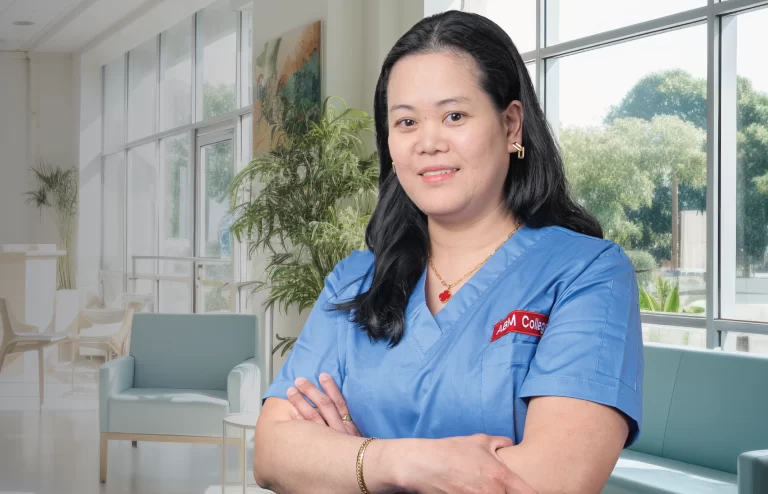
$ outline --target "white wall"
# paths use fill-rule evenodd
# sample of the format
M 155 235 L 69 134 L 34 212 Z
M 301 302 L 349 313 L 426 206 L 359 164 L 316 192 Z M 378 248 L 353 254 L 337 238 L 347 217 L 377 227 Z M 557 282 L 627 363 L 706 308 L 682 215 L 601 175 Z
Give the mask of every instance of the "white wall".
M 11 243 L 28 243 L 32 240 L 29 235 L 29 212 L 21 192 L 28 189 L 27 158 L 27 127 L 28 115 L 27 108 L 28 66 L 25 54 L 8 52 L 0 54 L 0 244 Z
M 74 130 L 75 108 L 72 96 L 74 89 L 72 56 L 67 54 L 29 54 L 17 52 L 0 53 L 0 151 L 0 243 L 58 243 L 58 235 L 51 211 L 40 212 L 37 208 L 25 204 L 24 192 L 31 190 L 37 185 L 29 172 L 29 166 L 35 165 L 40 158 L 53 165 L 65 168 L 75 165 L 75 134 Z

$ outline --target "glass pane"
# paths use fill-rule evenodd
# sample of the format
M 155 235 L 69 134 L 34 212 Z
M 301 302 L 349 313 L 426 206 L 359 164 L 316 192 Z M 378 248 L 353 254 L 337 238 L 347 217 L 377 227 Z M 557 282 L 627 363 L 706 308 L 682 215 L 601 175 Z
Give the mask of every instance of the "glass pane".
M 241 122 L 242 122 L 241 129 L 242 134 L 240 142 L 241 144 L 240 164 L 237 171 L 239 171 L 247 165 L 252 158 L 253 125 L 253 114 L 243 115 Z
M 153 256 L 157 254 L 156 224 L 157 220 L 156 207 L 156 186 L 157 176 L 156 143 L 152 142 L 129 150 L 128 241 L 129 250 L 127 259 L 130 273 L 132 266 L 131 261 L 133 255 L 146 256 Z M 136 272 L 142 274 L 156 274 L 155 261 L 145 261 L 136 263 Z M 139 280 L 136 284 L 136 293 L 152 293 L 154 283 L 147 280 Z
M 228 312 L 231 293 L 231 285 L 223 282 L 231 282 L 232 278 L 232 267 L 231 263 L 223 264 L 205 265 L 203 269 L 201 297 L 201 301 L 198 312 Z
M 242 10 L 241 26 L 241 107 L 250 106 L 253 102 L 253 95 L 252 86 L 253 82 L 252 69 L 252 20 L 253 13 L 251 9 Z
M 123 295 L 124 291 L 123 286 L 123 276 L 105 275 L 102 276 L 103 294 L 105 308 L 122 308 Z
M 688 10 L 707 6 L 707 0 L 627 0 L 618 2 L 614 0 L 546 0 L 546 42 L 547 46 L 643 22 Z
M 723 333 L 724 342 L 723 346 L 723 350 L 727 352 L 744 352 L 768 356 L 768 335 L 752 334 L 739 333 L 729 331 Z
M 197 53 L 199 77 L 198 100 L 201 104 L 198 119 L 206 119 L 236 110 L 237 23 L 238 19 L 237 13 L 231 9 L 229 0 L 220 0 L 198 13 L 198 22 Z
M 186 133 L 161 140 L 161 158 L 163 179 L 160 242 L 160 256 L 191 257 L 193 253 L 193 225 L 194 217 L 193 168 L 191 158 L 191 141 L 190 134 Z M 191 274 L 192 264 L 188 261 L 159 261 L 160 275 L 178 277 L 179 281 L 165 281 L 160 283 L 160 299 L 159 303 L 161 312 L 192 312 Z
M 192 123 L 192 87 L 193 23 L 191 17 L 173 27 L 161 35 L 161 96 L 162 100 L 160 118 L 162 131 Z
M 128 142 L 156 133 L 157 86 L 157 38 L 153 38 L 128 53 L 129 86 L 128 105 Z
M 482 15 L 492 20 L 505 30 L 511 38 L 520 53 L 532 51 L 536 49 L 536 0 L 470 0 L 464 9 Z
M 233 140 L 228 140 L 201 147 L 201 162 L 203 166 L 201 185 L 203 200 L 203 209 L 199 225 L 202 238 L 201 253 L 202 257 L 212 257 L 226 259 L 231 259 L 231 244 L 229 230 L 233 219 L 228 213 L 228 187 L 233 177 L 234 162 L 233 149 Z
M 103 124 L 104 128 L 104 151 L 109 151 L 125 144 L 125 100 L 126 96 L 125 91 L 125 57 L 121 56 L 120 58 L 109 64 L 104 67 L 104 120 Z
M 124 268 L 125 208 L 125 164 L 124 151 L 104 157 L 103 184 L 102 200 L 103 204 L 102 233 L 103 237 L 102 242 L 102 269 L 110 271 L 123 272 Z
M 706 330 L 703 328 L 694 328 L 675 326 L 668 326 L 649 324 L 643 324 L 642 329 L 643 341 L 648 342 L 687 346 L 699 348 L 706 348 Z
M 768 9 L 761 9 L 736 16 L 724 18 L 721 35 L 723 66 L 721 81 L 722 98 L 721 105 L 721 246 L 721 309 L 723 318 L 768 323 L 768 69 L 765 63 L 765 48 L 768 43 Z
M 528 72 L 529 76 L 534 87 L 535 89 L 536 83 L 536 78 L 537 62 L 531 62 L 526 64 L 526 68 Z
M 706 87 L 706 27 L 701 25 L 549 61 L 547 65 L 548 116 L 561 142 L 566 169 L 573 194 L 601 223 L 606 237 L 622 246 L 634 263 L 643 298 L 640 308 L 651 311 L 704 315 L 706 295 Z

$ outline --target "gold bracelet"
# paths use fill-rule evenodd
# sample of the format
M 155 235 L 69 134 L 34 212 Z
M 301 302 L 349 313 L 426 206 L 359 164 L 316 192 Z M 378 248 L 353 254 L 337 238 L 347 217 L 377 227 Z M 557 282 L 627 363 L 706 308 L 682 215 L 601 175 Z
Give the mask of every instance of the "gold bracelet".
M 366 485 L 364 480 L 363 471 L 363 464 L 364 456 L 366 449 L 370 443 L 378 439 L 374 437 L 366 439 L 360 448 L 357 456 L 356 469 L 358 486 L 363 494 L 371 494 Z

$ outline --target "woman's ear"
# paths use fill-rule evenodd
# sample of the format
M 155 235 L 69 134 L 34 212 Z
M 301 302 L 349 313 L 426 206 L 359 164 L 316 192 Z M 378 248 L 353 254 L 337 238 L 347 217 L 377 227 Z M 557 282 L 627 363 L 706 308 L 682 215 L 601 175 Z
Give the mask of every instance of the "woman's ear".
M 502 117 L 505 125 L 508 148 L 509 153 L 518 152 L 514 145 L 515 143 L 522 144 L 522 137 L 523 121 L 524 117 L 523 112 L 522 105 L 519 100 L 514 100 L 508 105 L 507 109 L 503 112 Z

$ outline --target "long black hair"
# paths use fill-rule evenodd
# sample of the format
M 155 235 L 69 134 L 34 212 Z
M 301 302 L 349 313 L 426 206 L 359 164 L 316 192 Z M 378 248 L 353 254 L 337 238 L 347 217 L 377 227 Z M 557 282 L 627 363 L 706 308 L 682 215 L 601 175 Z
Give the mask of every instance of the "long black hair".
M 516 47 L 503 29 L 483 16 L 457 11 L 449 11 L 423 19 L 398 40 L 384 61 L 376 88 L 374 108 L 377 144 L 380 162 L 379 200 L 366 231 L 366 242 L 375 257 L 372 282 L 369 289 L 350 300 L 339 304 L 338 309 L 351 311 L 353 320 L 374 340 L 388 339 L 392 347 L 400 342 L 405 330 L 405 311 L 412 291 L 426 267 L 429 250 L 427 219 L 408 196 L 392 172 L 392 160 L 388 146 L 388 82 L 393 68 L 398 61 L 409 55 L 448 51 L 473 58 L 478 69 L 481 86 L 491 99 L 497 110 L 503 112 L 513 100 L 521 101 L 524 117 L 523 132 L 524 160 L 511 155 L 509 169 L 504 188 L 508 210 L 520 221 L 534 228 L 556 225 L 602 239 L 602 230 L 598 222 L 570 197 L 562 159 L 551 129 L 538 102 L 532 82 Z

